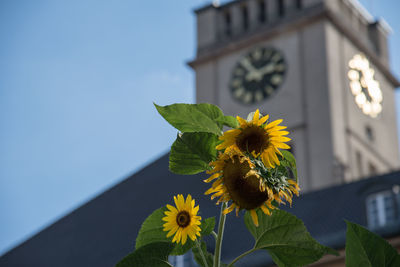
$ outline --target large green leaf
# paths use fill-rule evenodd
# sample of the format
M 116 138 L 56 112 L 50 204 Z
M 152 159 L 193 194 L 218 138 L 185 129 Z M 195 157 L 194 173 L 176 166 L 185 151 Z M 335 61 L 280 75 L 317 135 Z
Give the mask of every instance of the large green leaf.
M 295 158 L 293 154 L 287 150 L 281 150 L 282 156 L 283 154 L 283 159 L 281 162 L 283 166 L 290 168 L 290 169 L 292 172 L 297 183 L 298 183 L 298 178 L 297 171 L 296 162 Z
M 154 104 L 160 115 L 164 117 L 171 125 L 177 129 L 182 132 L 206 132 L 213 133 L 217 135 L 221 135 L 221 131 L 222 125 L 216 121 L 224 116 L 221 110 L 216 106 L 211 104 L 207 104 L 175 104 L 164 106 L 159 106 Z
M 156 210 L 149 216 L 146 219 L 143 223 L 136 239 L 135 249 L 137 249 L 148 244 L 156 242 L 172 242 L 173 236 L 166 238 L 167 232 L 163 231 L 163 225 L 165 222 L 161 220 L 165 216 L 164 212 L 168 210 L 165 206 Z M 171 253 L 171 255 L 183 255 L 194 246 L 195 246 L 195 242 L 188 238 L 184 245 L 180 244 L 176 244 L 175 247 Z M 208 229 L 214 228 L 210 226 L 215 224 L 215 218 L 207 218 L 209 219 L 202 220 L 200 228 L 202 229 L 200 233 L 204 236 L 212 232 Z
M 166 238 L 166 233 L 163 229 L 163 223 L 162 218 L 165 217 L 164 212 L 168 210 L 166 207 L 161 207 L 153 212 L 150 216 L 148 216 L 142 224 L 137 237 L 135 247 L 137 249 L 148 244 L 159 241 L 171 241 Z
M 217 118 L 216 121 L 232 128 L 236 128 L 240 125 L 239 124 L 236 118 L 232 116 L 222 116 L 224 117 Z
M 196 174 L 201 172 L 207 170 L 209 166 L 209 162 L 216 159 L 217 153 L 215 148 L 219 139 L 215 134 L 203 132 L 197 132 L 195 133 L 188 133 L 178 134 L 176 141 L 172 144 L 169 160 L 169 167 L 172 173 L 187 175 Z
M 396 267 L 400 266 L 400 256 L 397 252 L 387 241 L 357 224 L 346 221 L 347 226 L 346 241 L 346 267 L 353 267 L 363 266 L 367 267 Z
M 245 222 L 246 226 L 255 239 L 254 249 L 266 249 L 270 254 L 275 262 L 279 266 L 301 266 L 312 263 L 320 259 L 325 254 L 333 254 L 337 255 L 336 251 L 320 244 L 314 239 L 311 236 L 305 227 L 302 221 L 289 213 L 281 210 L 274 210 L 271 216 L 267 216 L 260 209 L 257 212 L 259 223 L 258 227 L 255 226 L 248 211 L 245 215 Z
M 172 265 L 168 263 L 168 257 L 174 247 L 174 244 L 167 242 L 157 242 L 155 243 L 151 243 L 137 249 L 133 252 L 129 254 L 125 257 L 118 263 L 117 263 L 115 267 L 150 267 L 148 266 L 157 267 L 171 267 Z

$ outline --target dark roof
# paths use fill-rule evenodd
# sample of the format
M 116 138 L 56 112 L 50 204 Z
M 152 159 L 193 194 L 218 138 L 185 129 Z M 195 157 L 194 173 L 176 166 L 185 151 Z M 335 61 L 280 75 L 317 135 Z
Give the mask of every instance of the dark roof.
M 202 218 L 218 216 L 220 207 L 203 194 L 210 186 L 201 181 L 207 176 L 203 174 L 188 176 L 176 175 L 168 171 L 168 153 L 125 180 L 69 214 L 4 255 L 0 259 L 0 267 L 26 266 L 57 267 L 82 266 L 112 266 L 124 256 L 134 249 L 134 242 L 138 231 L 145 218 L 154 210 L 168 203 L 172 204 L 172 197 L 179 193 L 186 194 L 190 193 L 199 204 Z M 303 220 L 312 235 L 323 244 L 339 248 L 344 246 L 345 225 L 343 218 L 366 226 L 365 199 L 367 195 L 376 191 L 387 189 L 400 182 L 400 171 L 390 174 L 305 194 L 298 198 L 294 199 L 293 206 L 289 211 Z M 236 217 L 232 213 L 228 215 L 222 251 L 223 259 L 228 262 L 246 250 L 251 248 L 253 244 L 252 238 L 245 228 L 243 221 L 243 216 Z M 246 266 L 258 266 L 261 258 L 265 262 L 266 252 L 262 252 L 245 258 Z M 400 233 L 398 228 L 386 234 Z

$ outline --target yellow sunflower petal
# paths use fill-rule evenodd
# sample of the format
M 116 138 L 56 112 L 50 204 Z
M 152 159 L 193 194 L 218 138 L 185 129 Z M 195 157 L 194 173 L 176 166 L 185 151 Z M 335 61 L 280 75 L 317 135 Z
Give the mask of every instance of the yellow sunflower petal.
M 267 151 L 265 151 L 262 155 L 262 160 L 265 166 L 268 167 L 272 168 L 274 167 L 271 163 L 269 159 L 269 157 Z
M 259 117 L 259 109 L 257 109 L 254 113 L 252 121 L 255 125 L 258 125 Z
M 270 140 L 271 141 L 286 142 L 290 141 L 292 139 L 287 137 L 281 136 L 273 136 L 275 137 L 271 137 Z
M 265 129 L 270 129 L 274 127 L 275 126 L 279 125 L 283 120 L 284 119 L 279 119 L 277 120 L 276 120 L 270 123 L 265 126 Z
M 269 150 L 270 159 L 271 157 L 273 161 L 279 166 L 280 164 L 280 162 L 277 156 L 276 155 L 275 151 L 271 150 Z
M 180 240 L 180 236 L 181 228 L 178 228 L 178 229 L 175 235 L 174 236 L 173 240 L 171 241 L 174 242 L 178 243 Z
M 204 180 L 203 181 L 203 182 L 208 183 L 215 179 L 216 179 L 222 174 L 218 173 L 215 173 L 208 178 Z
M 223 135 L 219 137 L 219 140 L 222 140 L 231 139 L 235 137 L 241 133 L 241 130 L 237 129 L 231 129 L 233 130 L 229 130 L 225 132 L 224 133 Z
M 191 201 L 192 203 L 192 198 L 190 194 L 188 194 L 188 195 L 185 202 L 185 210 L 190 210 L 192 209 L 191 204 L 192 204 Z
M 176 233 L 177 229 L 178 231 L 178 226 L 176 225 L 177 226 L 173 226 L 175 227 L 171 229 L 167 235 L 167 238 L 171 236 Z
M 226 142 L 224 142 L 216 146 L 217 151 L 218 150 L 222 150 L 228 147 L 230 144 Z
M 282 130 L 287 128 L 287 126 L 279 126 L 281 125 L 273 127 L 275 131 L 276 130 L 277 131 Z
M 223 183 L 223 179 L 219 179 L 215 181 L 212 185 L 212 187 L 216 187 L 222 184 Z
M 264 214 L 268 215 L 272 215 L 271 214 L 269 210 L 265 205 L 262 205 L 260 206 L 262 210 L 264 213 Z
M 224 190 L 221 190 L 217 192 L 211 196 L 211 199 L 213 199 L 220 196 L 224 194 Z
M 266 116 L 262 117 L 259 121 L 259 125 L 261 125 L 265 123 L 269 118 L 269 117 L 268 113 Z
M 236 118 L 238 121 L 241 127 L 245 125 L 247 125 L 247 121 L 244 119 L 238 116 Z
M 284 143 L 278 142 L 273 144 L 275 145 L 274 146 L 278 148 L 284 149 L 288 149 L 292 148 L 288 145 Z
M 193 214 L 197 214 L 199 209 L 199 206 L 195 206 L 197 207 L 194 207 L 192 211 L 193 211 Z
M 269 132 L 269 136 L 282 136 L 287 135 L 290 133 L 287 131 L 274 131 L 270 133 Z
M 185 228 L 182 232 L 182 244 L 183 246 L 186 242 L 187 238 L 187 234 L 185 230 L 186 230 Z
M 225 209 L 224 208 L 223 214 L 225 215 L 231 212 L 231 210 L 232 212 L 235 207 L 233 204 L 231 206 Z
M 256 212 L 253 208 L 251 211 L 250 209 L 250 213 L 254 224 L 257 228 L 259 226 L 258 221 L 258 217 Z
M 174 196 L 174 202 L 176 207 L 178 211 L 182 210 L 181 207 L 181 205 L 179 195 L 180 197 L 179 193 L 177 196 Z
M 168 204 L 166 205 L 168 209 L 172 212 L 178 212 L 176 208 L 171 205 Z

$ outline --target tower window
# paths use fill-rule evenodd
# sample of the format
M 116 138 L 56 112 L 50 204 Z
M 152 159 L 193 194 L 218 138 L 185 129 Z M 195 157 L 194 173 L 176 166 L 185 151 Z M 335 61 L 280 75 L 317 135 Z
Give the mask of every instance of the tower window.
M 277 0 L 278 13 L 279 17 L 283 17 L 285 14 L 285 9 L 284 0 Z
M 374 194 L 368 197 L 366 201 L 367 211 L 368 226 L 372 229 L 376 229 L 391 225 L 400 224 L 400 212 L 399 208 L 400 200 L 399 194 L 388 190 Z
M 298 9 L 302 9 L 302 0 L 296 0 L 296 8 Z
M 365 132 L 367 137 L 369 141 L 374 141 L 374 134 L 372 128 L 370 126 L 366 126 L 365 128 Z
M 242 21 L 243 29 L 246 30 L 249 28 L 249 22 L 248 13 L 248 9 L 246 5 L 244 5 L 241 7 L 242 15 Z
M 358 150 L 356 153 L 356 161 L 359 177 L 362 177 L 363 176 L 362 165 L 362 157 L 360 152 Z
M 377 170 L 375 166 L 371 163 L 368 164 L 369 175 L 370 175 L 372 176 L 377 174 Z
M 227 11 L 227 13 L 226 11 L 224 15 L 225 25 L 225 35 L 230 36 L 231 34 L 231 16 L 229 11 Z
M 266 11 L 265 4 L 264 0 L 259 0 L 258 3 L 258 18 L 259 22 L 263 23 L 264 22 L 266 21 Z

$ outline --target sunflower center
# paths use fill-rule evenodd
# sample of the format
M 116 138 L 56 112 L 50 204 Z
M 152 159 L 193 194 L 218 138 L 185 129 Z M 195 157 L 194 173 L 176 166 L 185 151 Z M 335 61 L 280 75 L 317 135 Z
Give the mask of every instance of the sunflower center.
M 247 161 L 241 163 L 238 156 L 237 156 L 227 162 L 226 163 L 223 170 L 224 173 L 223 180 L 229 194 L 233 202 L 235 202 L 238 206 L 247 210 L 250 210 L 258 207 L 268 199 L 268 193 L 260 191 L 259 186 L 259 179 L 256 175 L 252 175 L 246 178 L 245 177 L 247 173 L 250 169 L 250 167 Z
M 176 221 L 179 227 L 185 228 L 186 227 L 190 224 L 191 219 L 190 218 L 190 214 L 186 211 L 180 211 L 176 217 Z
M 242 130 L 242 131 L 238 136 L 236 140 L 236 144 L 239 148 L 240 150 L 245 151 L 259 153 L 268 147 L 269 142 L 269 138 L 267 132 L 261 127 L 254 125 L 252 125 Z

